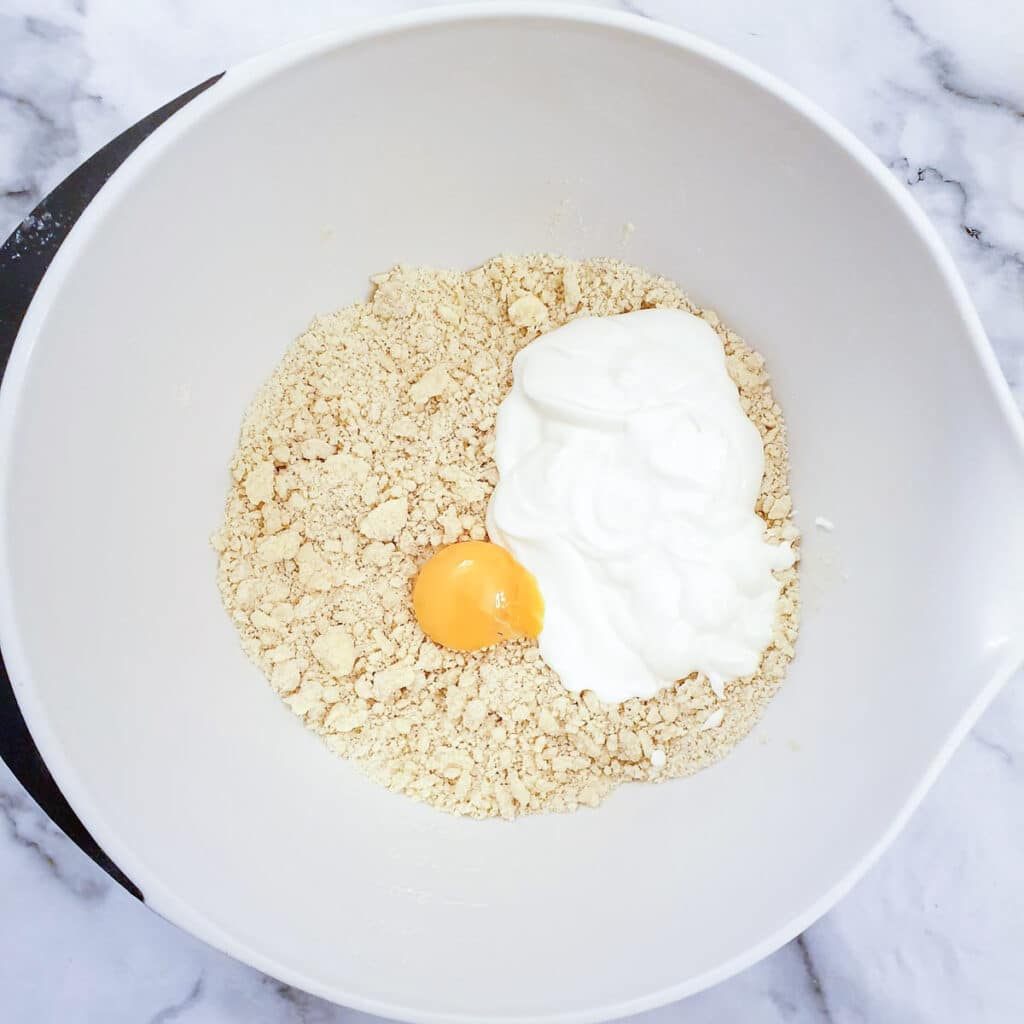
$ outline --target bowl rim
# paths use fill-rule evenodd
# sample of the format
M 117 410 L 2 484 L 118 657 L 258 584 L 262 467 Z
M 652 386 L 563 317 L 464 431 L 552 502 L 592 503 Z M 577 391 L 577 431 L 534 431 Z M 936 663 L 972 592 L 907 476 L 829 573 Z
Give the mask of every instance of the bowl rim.
M 895 177 L 852 132 L 788 84 L 744 58 L 684 30 L 631 13 L 579 7 L 566 3 L 506 2 L 445 6 L 372 19 L 296 41 L 233 66 L 212 86 L 156 129 L 120 166 L 87 207 L 60 247 L 35 293 L 21 325 L 0 386 L 0 493 L 6 493 L 21 387 L 50 304 L 72 270 L 79 251 L 128 188 L 179 138 L 237 95 L 323 53 L 418 28 L 455 22 L 534 19 L 592 25 L 664 42 L 716 64 L 782 101 L 835 142 L 896 204 L 925 245 L 953 299 L 993 395 L 1024 463 L 1024 423 L 961 277 L 931 221 Z M 1024 661 L 1024 636 L 1003 649 L 988 680 L 984 682 L 887 829 L 834 886 L 769 935 L 714 968 L 669 986 L 620 1002 L 529 1016 L 494 1013 L 485 1016 L 422 1010 L 336 988 L 282 964 L 225 931 L 173 891 L 168 890 L 140 856 L 120 840 L 117 826 L 103 818 L 64 752 L 37 697 L 31 667 L 19 639 L 9 570 L 10 560 L 7 532 L 0 528 L 0 641 L 14 694 L 44 761 L 74 810 L 110 856 L 144 892 L 147 905 L 174 924 L 242 962 L 307 992 L 358 1010 L 415 1024 L 537 1024 L 576 1024 L 613 1019 L 666 1005 L 723 981 L 776 951 L 833 907 L 874 864 L 904 826 L 957 746 L 1004 684 Z

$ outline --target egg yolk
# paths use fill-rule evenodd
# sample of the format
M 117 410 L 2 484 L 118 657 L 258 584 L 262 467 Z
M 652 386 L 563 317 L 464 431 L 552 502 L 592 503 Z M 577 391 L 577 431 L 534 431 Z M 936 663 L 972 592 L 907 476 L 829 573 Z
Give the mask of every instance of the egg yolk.
M 432 556 L 422 568 L 413 587 L 414 610 L 421 629 L 430 639 L 448 648 L 463 651 L 479 650 L 510 638 L 538 636 L 542 628 L 544 605 L 534 577 L 501 546 L 484 541 L 467 541 L 445 547 Z

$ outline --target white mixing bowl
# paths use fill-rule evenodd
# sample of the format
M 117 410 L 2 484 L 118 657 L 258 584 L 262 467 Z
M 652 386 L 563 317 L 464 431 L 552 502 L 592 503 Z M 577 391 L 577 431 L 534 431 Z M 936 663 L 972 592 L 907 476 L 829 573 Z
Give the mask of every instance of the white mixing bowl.
M 613 14 L 517 7 L 439 11 L 316 40 L 234 69 L 155 133 L 100 192 L 59 252 L 26 317 L 0 393 L 0 639 L 20 704 L 49 767 L 81 818 L 154 909 L 212 944 L 288 982 L 345 1004 L 415 1021 L 588 1021 L 646 1008 L 706 987 L 771 952 L 836 902 L 893 836 L 954 746 L 1019 659 L 1024 628 L 1024 431 L 962 285 L 924 217 L 863 146 L 789 89 L 726 53 L 674 30 Z M 242 410 L 310 316 L 363 298 L 368 276 L 398 261 L 466 268 L 495 254 L 537 251 L 621 257 L 676 279 L 700 304 L 713 307 L 767 357 L 791 429 L 794 495 L 805 537 L 803 632 L 791 674 L 756 732 L 719 766 L 671 785 L 624 787 L 596 811 L 507 822 L 459 820 L 386 791 L 334 756 L 286 710 L 245 656 L 217 594 L 208 536 L 218 524 Z M 814 529 L 816 515 L 835 521 L 834 534 Z

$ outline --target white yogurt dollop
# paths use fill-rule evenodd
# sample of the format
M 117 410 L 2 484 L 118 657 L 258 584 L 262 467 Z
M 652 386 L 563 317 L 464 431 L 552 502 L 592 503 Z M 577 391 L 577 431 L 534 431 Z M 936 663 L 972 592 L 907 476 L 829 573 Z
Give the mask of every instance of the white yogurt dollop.
M 772 572 L 794 563 L 791 547 L 766 542 L 763 523 L 754 510 L 764 468 L 760 434 L 743 412 L 718 336 L 703 320 L 679 310 L 645 310 L 612 317 L 578 319 L 533 341 L 515 357 L 513 387 L 497 413 L 495 457 L 500 478 L 487 511 L 488 533 L 536 577 L 546 608 L 539 652 L 569 691 L 592 690 L 607 703 L 647 697 L 695 670 L 706 674 L 715 686 L 755 671 L 771 638 L 780 587 Z

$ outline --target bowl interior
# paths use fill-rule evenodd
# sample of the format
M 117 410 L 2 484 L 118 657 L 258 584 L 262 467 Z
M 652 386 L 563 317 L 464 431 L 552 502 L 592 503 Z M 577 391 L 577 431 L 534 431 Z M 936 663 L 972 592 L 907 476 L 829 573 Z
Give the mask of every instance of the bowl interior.
M 664 33 L 600 19 L 476 15 L 312 47 L 303 58 L 237 69 L 170 121 L 111 182 L 64 246 L 28 318 L 3 395 L 3 641 L 18 692 L 48 761 L 83 818 L 157 909 L 220 946 L 312 991 L 398 1015 L 463 1014 L 467 1020 L 601 1012 L 698 988 L 766 951 L 832 897 L 886 833 L 993 672 L 993 644 L 1009 632 L 1021 550 L 1009 514 L 1024 498 L 1020 451 L 970 336 L 975 329 L 929 244 L 897 198 L 812 119 L 736 70 Z M 244 657 L 217 595 L 208 536 L 218 524 L 242 410 L 310 316 L 364 297 L 369 275 L 398 262 L 467 267 L 498 253 L 540 250 L 621 257 L 672 277 L 765 353 L 790 427 L 796 504 L 805 539 L 803 636 L 789 678 L 758 729 L 722 764 L 686 782 L 623 788 L 597 811 L 505 823 L 459 821 L 377 788 L 300 726 Z M 834 534 L 814 529 L 816 515 L 834 520 Z

